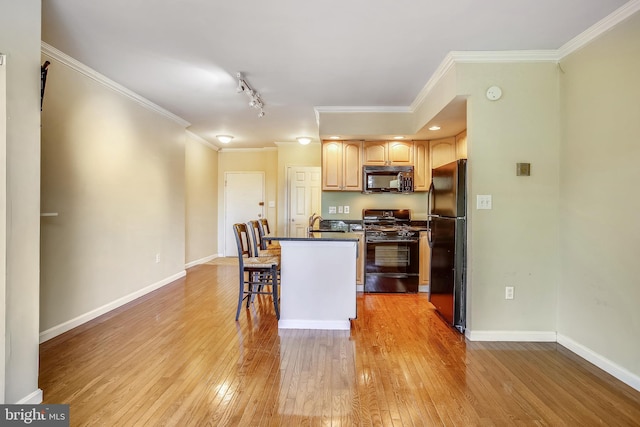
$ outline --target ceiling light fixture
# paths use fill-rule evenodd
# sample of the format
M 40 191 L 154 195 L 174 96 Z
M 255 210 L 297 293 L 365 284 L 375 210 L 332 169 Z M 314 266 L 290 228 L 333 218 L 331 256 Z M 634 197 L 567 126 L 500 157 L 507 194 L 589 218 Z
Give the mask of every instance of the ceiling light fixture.
M 264 117 L 265 114 L 263 110 L 264 104 L 259 93 L 251 88 L 244 78 L 243 79 L 242 73 L 238 72 L 237 74 L 238 82 L 237 93 L 243 92 L 250 98 L 249 105 L 251 107 L 260 110 L 258 117 Z
M 234 137 L 230 135 L 217 135 L 216 137 L 220 142 L 225 144 L 230 142 Z
M 428 128 L 430 131 L 436 131 L 441 129 L 441 127 L 436 125 L 432 126 Z
M 404 139 L 404 136 L 395 136 L 392 138 L 397 140 L 401 139 Z
M 297 141 L 302 145 L 307 145 L 311 142 L 311 138 L 307 137 L 296 137 Z
M 337 136 L 331 136 L 330 139 L 332 139 L 336 140 L 340 139 L 340 136 L 336 135 Z

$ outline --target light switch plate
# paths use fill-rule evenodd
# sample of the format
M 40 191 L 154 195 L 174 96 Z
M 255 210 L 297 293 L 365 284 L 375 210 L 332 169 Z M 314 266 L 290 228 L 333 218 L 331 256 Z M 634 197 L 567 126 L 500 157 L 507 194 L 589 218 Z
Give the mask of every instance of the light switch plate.
M 344 206 L 344 213 L 346 214 L 350 213 L 350 207 L 348 206 Z
M 477 209 L 483 209 L 488 210 L 492 209 L 492 196 L 490 195 L 477 195 Z
M 275 205 L 275 201 L 269 201 L 268 203 L 268 207 L 270 208 L 274 208 L 276 207 Z
M 338 213 L 343 213 L 343 206 L 338 206 Z
M 329 214 L 335 214 L 336 212 L 336 207 L 334 206 L 330 206 L 329 209 Z
M 530 176 L 530 163 L 516 163 L 516 175 L 519 176 Z

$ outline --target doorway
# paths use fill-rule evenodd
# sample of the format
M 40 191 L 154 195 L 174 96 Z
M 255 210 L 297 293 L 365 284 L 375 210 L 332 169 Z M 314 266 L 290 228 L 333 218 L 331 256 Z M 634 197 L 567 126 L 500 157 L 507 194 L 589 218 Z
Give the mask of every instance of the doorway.
M 286 231 L 288 237 L 307 237 L 308 218 L 314 213 L 321 214 L 321 167 L 296 167 L 292 166 L 287 168 L 287 224 Z
M 6 55 L 0 55 L 0 171 L 0 240 L 1 244 L 0 249 L 0 336 L 0 366 L 5 367 L 6 363 L 5 345 L 6 327 L 6 248 L 7 244 L 6 237 L 6 163 L 7 165 L 6 155 Z M 5 373 L 3 368 L 0 374 L 0 402 L 5 402 Z
M 265 193 L 264 182 L 265 177 L 264 172 L 225 172 L 224 179 L 224 229 L 223 233 L 224 237 L 224 256 L 237 256 L 237 248 L 234 234 L 232 228 L 234 223 L 243 223 L 260 218 L 264 217 L 264 195 Z

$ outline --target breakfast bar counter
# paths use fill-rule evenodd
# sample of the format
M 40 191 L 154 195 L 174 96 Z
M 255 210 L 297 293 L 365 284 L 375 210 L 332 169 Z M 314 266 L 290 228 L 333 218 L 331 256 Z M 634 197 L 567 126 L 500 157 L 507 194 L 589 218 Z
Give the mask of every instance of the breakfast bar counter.
M 358 246 L 358 233 L 319 232 L 321 233 L 310 233 L 309 237 L 263 237 L 269 241 L 278 241 L 281 247 L 280 317 L 278 327 L 284 329 L 315 329 L 350 330 L 350 319 L 356 318 L 356 262 Z

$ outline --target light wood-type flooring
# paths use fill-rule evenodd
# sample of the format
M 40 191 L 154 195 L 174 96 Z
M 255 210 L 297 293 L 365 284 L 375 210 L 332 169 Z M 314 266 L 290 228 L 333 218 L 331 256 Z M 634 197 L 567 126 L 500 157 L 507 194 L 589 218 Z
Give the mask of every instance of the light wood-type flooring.
M 640 393 L 554 343 L 502 343 L 470 342 L 445 324 L 435 313 L 425 294 L 358 295 L 358 318 L 352 322 L 352 331 L 278 330 L 270 296 L 258 298 L 252 308 L 242 311 L 239 322 L 234 322 L 237 293 L 237 267 L 230 265 L 200 265 L 189 270 L 186 277 L 123 307 L 42 344 L 39 387 L 44 391 L 44 403 L 70 403 L 71 425 L 136 426 L 536 426 L 640 426 Z

